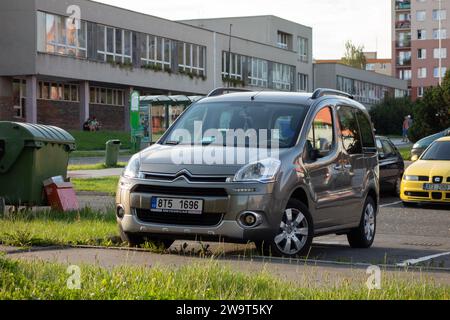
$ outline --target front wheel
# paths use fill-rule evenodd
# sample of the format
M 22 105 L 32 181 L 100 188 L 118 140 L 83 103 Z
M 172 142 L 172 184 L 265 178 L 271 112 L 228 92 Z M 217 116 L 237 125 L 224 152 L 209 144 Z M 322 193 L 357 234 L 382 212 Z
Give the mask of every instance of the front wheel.
M 304 256 L 308 254 L 313 240 L 314 232 L 312 217 L 307 207 L 300 201 L 294 199 L 290 200 L 284 213 L 280 225 L 279 230 L 273 238 L 263 242 L 256 243 L 256 245 L 261 254 L 268 256 L 286 257 L 290 258 L 300 256 Z
M 376 211 L 376 206 L 374 200 L 369 196 L 364 206 L 363 214 L 361 220 L 359 227 L 352 230 L 347 236 L 349 244 L 353 248 L 359 248 L 366 249 L 371 247 L 375 239 L 376 233 L 377 222 Z

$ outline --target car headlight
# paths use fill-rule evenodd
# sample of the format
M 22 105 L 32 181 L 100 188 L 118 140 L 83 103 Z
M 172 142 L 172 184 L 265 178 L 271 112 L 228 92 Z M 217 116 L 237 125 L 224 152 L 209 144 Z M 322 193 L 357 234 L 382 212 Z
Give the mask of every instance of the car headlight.
M 140 154 L 135 154 L 130 160 L 124 171 L 123 176 L 127 178 L 139 178 L 140 176 L 140 171 L 141 159 Z
M 281 161 L 274 159 L 270 158 L 267 159 L 251 163 L 245 166 L 237 172 L 233 180 L 235 182 L 248 182 L 252 181 L 256 182 L 267 183 L 274 182 L 279 171 L 281 166 Z
M 420 181 L 420 177 L 418 176 L 409 175 L 405 175 L 404 178 L 405 181 Z

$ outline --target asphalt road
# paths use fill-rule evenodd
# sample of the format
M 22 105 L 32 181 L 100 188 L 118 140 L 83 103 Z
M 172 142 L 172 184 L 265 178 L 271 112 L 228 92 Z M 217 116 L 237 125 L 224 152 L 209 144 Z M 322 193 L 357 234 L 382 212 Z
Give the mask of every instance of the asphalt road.
M 291 260 L 259 257 L 252 244 L 244 245 L 210 243 L 210 251 L 219 256 L 219 263 L 247 272 L 251 272 L 264 269 L 279 277 L 298 281 L 313 278 L 316 284 L 332 285 L 345 281 L 363 281 L 367 279 L 366 268 L 371 265 L 377 265 L 386 268 L 386 272 L 395 277 L 411 277 L 417 280 L 421 277 L 430 278 L 439 283 L 450 284 L 450 208 L 437 206 L 414 208 L 404 208 L 397 198 L 384 196 L 378 219 L 378 233 L 373 248 L 365 250 L 356 250 L 349 247 L 345 236 L 332 236 L 322 237 L 315 240 L 308 260 Z M 7 251 L 10 258 L 32 260 L 39 259 L 47 261 L 74 264 L 97 264 L 108 268 L 121 265 L 156 266 L 176 267 L 190 263 L 203 262 L 195 252 L 201 248 L 200 243 L 188 242 L 187 253 L 158 254 L 140 251 L 123 249 L 73 248 L 37 248 L 30 252 L 25 252 L 11 248 L 0 247 L 0 251 Z M 104 206 L 113 205 L 112 197 L 102 197 L 80 196 L 82 204 L 94 203 Z M 178 241 L 172 246 L 172 252 L 178 249 L 186 242 Z M 405 264 L 413 268 L 405 269 Z

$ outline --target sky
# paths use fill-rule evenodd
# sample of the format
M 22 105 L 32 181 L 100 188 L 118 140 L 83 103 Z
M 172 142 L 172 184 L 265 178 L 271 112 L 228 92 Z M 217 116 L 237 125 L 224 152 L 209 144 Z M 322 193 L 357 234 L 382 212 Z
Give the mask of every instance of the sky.
M 315 59 L 337 59 L 343 56 L 345 42 L 349 40 L 358 45 L 363 45 L 366 51 L 378 51 L 380 58 L 391 58 L 391 0 L 224 0 L 219 1 L 207 0 L 125 0 L 96 0 L 96 1 L 172 20 L 258 15 L 272 14 L 313 28 L 313 53 Z

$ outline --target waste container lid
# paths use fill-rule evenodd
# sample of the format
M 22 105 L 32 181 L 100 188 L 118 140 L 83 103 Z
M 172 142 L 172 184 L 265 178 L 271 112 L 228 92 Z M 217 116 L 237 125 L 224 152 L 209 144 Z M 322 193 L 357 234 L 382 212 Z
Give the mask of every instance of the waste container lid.
M 0 121 L 0 140 L 1 144 L 0 165 L 0 173 L 8 171 L 22 152 L 23 148 L 28 147 L 33 147 L 38 148 L 42 147 L 47 143 L 53 143 L 66 146 L 67 151 L 75 150 L 75 141 L 74 137 L 64 130 L 53 126 L 37 125 L 25 123 L 10 122 Z

